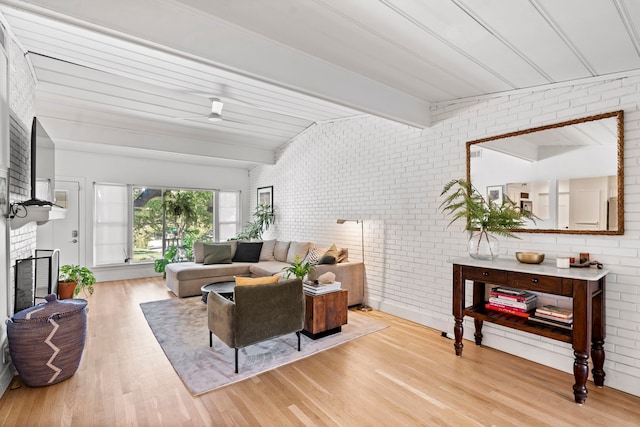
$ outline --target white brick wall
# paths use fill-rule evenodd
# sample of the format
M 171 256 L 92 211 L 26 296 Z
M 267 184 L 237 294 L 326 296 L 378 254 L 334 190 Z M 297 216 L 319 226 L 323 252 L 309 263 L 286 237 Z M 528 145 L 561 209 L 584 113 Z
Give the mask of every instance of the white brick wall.
M 9 107 L 11 112 L 10 177 L 9 197 L 10 201 L 20 201 L 28 199 L 30 188 L 29 172 L 30 164 L 29 134 L 31 119 L 34 113 L 35 99 L 35 87 L 36 83 L 22 51 L 12 39 L 8 37 L 6 45 L 9 62 L 8 79 L 9 83 Z M 9 238 L 9 260 L 5 260 L 9 274 L 9 281 L 0 280 L 0 292 L 9 297 L 10 312 L 7 307 L 0 307 L 0 315 L 2 322 L 0 329 L 0 346 L 6 342 L 6 330 L 5 319 L 11 315 L 13 310 L 14 268 L 15 260 L 32 256 L 36 243 L 36 226 L 32 223 L 17 230 L 12 230 L 5 235 L 3 240 Z M 14 374 L 14 370 L 10 364 L 0 364 L 0 394 L 4 392 Z
M 273 184 L 277 223 L 267 235 L 281 239 L 308 240 L 322 245 L 335 242 L 350 248 L 351 259 L 360 259 L 360 229 L 353 223 L 335 225 L 336 218 L 364 219 L 365 257 L 369 301 L 374 307 L 450 333 L 453 325 L 451 313 L 451 267 L 447 259 L 465 255 L 466 237 L 461 225 L 447 226 L 449 220 L 439 210 L 441 188 L 451 179 L 465 176 L 465 141 L 622 109 L 625 113 L 625 236 L 605 236 L 520 234 L 521 239 L 501 240 L 501 246 L 511 253 L 519 249 L 544 251 L 550 259 L 558 254 L 589 252 L 611 270 L 607 283 L 606 385 L 640 396 L 640 186 L 640 76 L 609 81 L 593 82 L 436 106 L 432 109 L 433 127 L 422 131 L 381 119 L 370 117 L 319 125 L 302 135 L 278 153 L 276 165 L 255 167 L 250 173 L 250 205 L 255 206 L 255 188 Z M 571 373 L 573 354 L 569 345 L 493 325 L 486 325 L 483 330 L 485 344 Z M 467 320 L 464 336 L 472 340 L 473 324 Z

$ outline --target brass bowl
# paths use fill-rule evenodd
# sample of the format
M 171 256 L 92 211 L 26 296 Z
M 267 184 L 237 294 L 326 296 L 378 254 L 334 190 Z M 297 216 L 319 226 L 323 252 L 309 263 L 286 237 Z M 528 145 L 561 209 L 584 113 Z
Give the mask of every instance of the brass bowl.
M 544 259 L 545 255 L 543 253 L 533 252 L 516 252 L 516 258 L 519 262 L 523 263 L 532 264 L 537 264 L 541 263 Z

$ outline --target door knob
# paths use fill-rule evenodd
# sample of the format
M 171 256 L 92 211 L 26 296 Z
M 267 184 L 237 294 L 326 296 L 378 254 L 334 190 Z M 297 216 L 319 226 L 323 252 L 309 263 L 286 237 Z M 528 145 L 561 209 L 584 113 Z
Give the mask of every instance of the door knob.
M 76 243 L 79 241 L 77 239 L 73 239 L 72 242 L 72 243 Z

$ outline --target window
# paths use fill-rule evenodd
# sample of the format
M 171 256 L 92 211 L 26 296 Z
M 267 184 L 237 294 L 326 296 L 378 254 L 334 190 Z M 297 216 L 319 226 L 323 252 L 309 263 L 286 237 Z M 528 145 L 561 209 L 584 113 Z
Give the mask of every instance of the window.
M 220 191 L 218 194 L 218 223 L 219 241 L 225 241 L 232 237 L 236 236 L 238 230 L 239 218 L 239 192 L 235 191 Z
M 223 241 L 237 234 L 239 223 L 239 192 L 233 191 L 173 189 L 153 188 L 148 187 L 104 184 L 96 184 L 96 223 L 94 235 L 94 265 L 102 265 L 126 262 L 148 262 L 161 258 L 167 249 L 173 247 L 182 247 L 177 255 L 181 258 L 188 259 L 192 258 L 191 245 L 192 240 Z M 112 234 L 110 229 L 100 221 L 107 216 L 117 221 L 120 227 L 118 233 Z M 117 205 L 111 204 L 115 196 L 107 200 L 103 193 L 114 192 L 116 187 L 119 191 Z M 105 256 L 106 252 L 106 248 L 110 248 L 109 256 Z M 121 236 L 125 230 L 125 238 Z
M 128 219 L 129 206 L 128 201 L 128 189 L 126 185 L 108 184 L 95 184 L 94 191 L 95 196 L 94 243 L 94 265 L 100 265 L 121 263 L 126 261 L 128 257 L 128 238 L 129 234 Z

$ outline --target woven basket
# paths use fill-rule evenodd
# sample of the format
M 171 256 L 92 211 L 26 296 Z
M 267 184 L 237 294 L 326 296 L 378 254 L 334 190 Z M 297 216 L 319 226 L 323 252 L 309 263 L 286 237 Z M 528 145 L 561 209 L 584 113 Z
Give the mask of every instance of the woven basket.
M 46 302 L 16 313 L 7 324 L 7 332 L 11 357 L 15 366 L 23 381 L 27 386 L 36 387 L 45 386 L 58 383 L 72 376 L 78 369 L 84 347 L 86 334 L 86 300 L 76 299 L 57 301 L 55 295 L 47 295 Z

